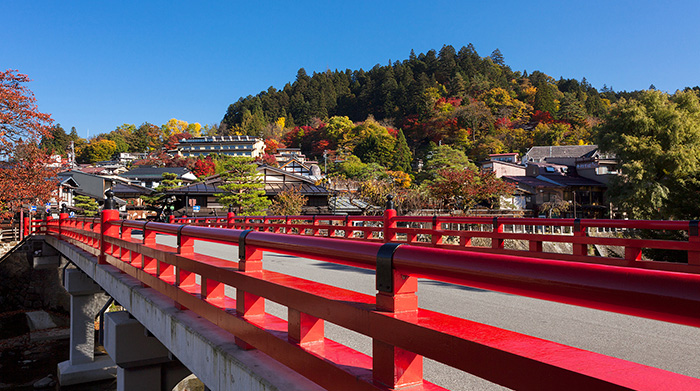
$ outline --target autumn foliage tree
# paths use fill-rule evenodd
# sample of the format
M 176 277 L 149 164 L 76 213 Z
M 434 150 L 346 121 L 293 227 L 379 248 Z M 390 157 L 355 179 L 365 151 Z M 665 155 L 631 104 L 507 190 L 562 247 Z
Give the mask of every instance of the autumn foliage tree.
M 300 215 L 303 207 L 306 203 L 308 198 L 301 194 L 299 186 L 293 186 L 278 193 L 272 203 L 269 210 L 269 214 L 273 216 Z
M 7 156 L 13 152 L 16 144 L 21 140 L 27 142 L 31 141 L 39 143 L 42 137 L 51 134 L 50 125 L 52 121 L 50 114 L 39 113 L 33 93 L 24 85 L 30 81 L 27 75 L 21 74 L 14 70 L 0 71 L 0 154 Z
M 39 112 L 32 92 L 25 85 L 31 79 L 15 70 L 0 71 L 0 155 L 5 161 L 0 168 L 0 212 L 5 216 L 11 215 L 24 203 L 36 203 L 48 201 L 56 187 L 56 181 L 52 179 L 55 175 L 55 169 L 47 167 L 47 156 L 38 146 L 41 138 L 50 136 L 52 119 L 49 114 Z
M 45 153 L 39 149 L 38 145 L 32 142 L 19 141 L 15 145 L 15 150 L 11 158 L 0 166 L 0 216 L 9 217 L 24 204 L 42 205 L 50 200 L 53 191 L 57 189 L 58 182 L 55 176 L 59 168 L 47 167 L 48 160 Z
M 442 207 L 454 210 L 468 210 L 480 203 L 486 203 L 492 206 L 498 201 L 500 197 L 512 194 L 514 186 L 495 177 L 493 173 L 478 172 L 469 168 L 465 169 L 447 168 L 439 170 L 437 178 L 427 184 L 427 189 L 431 197 Z

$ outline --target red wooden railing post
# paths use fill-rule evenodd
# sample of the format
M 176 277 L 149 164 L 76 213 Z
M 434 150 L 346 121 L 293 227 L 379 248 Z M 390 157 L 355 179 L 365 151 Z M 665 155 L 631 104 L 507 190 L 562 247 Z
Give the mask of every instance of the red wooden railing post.
M 174 223 L 175 217 L 175 216 L 171 214 L 170 216 L 169 214 L 168 221 L 171 225 L 172 224 Z
M 587 236 L 587 229 L 581 225 L 581 221 L 578 218 L 574 220 L 573 230 L 573 234 L 574 238 L 579 238 Z M 588 256 L 588 245 L 580 243 L 573 243 L 573 255 L 584 256 Z
M 238 250 L 239 252 L 239 270 L 247 274 L 256 275 L 262 274 L 262 250 L 245 244 L 246 236 L 254 230 L 246 230 L 241 233 Z M 263 297 L 246 292 L 241 289 L 236 289 L 236 311 L 238 315 L 247 318 L 262 317 L 265 313 L 265 301 Z M 243 349 L 252 349 L 253 347 L 240 338 L 236 337 L 235 340 L 236 344 Z
M 386 243 L 395 241 L 397 240 L 396 231 L 397 224 L 395 220 L 397 213 L 394 207 L 393 199 L 393 195 L 388 195 L 387 200 L 386 207 L 384 212 L 383 229 L 384 242 Z
M 493 219 L 493 223 L 492 224 L 493 228 L 492 232 L 495 234 L 504 232 L 503 224 L 498 221 L 498 217 L 494 217 Z M 500 238 L 494 238 L 496 237 L 492 238 L 492 248 L 497 249 L 504 249 L 505 246 L 504 239 Z
M 116 208 L 116 203 L 114 200 L 114 193 L 109 189 L 105 194 L 107 198 L 105 200 L 104 207 L 101 213 L 100 224 L 100 253 L 98 259 L 98 264 L 107 264 L 106 255 L 108 254 L 112 254 L 112 248 L 113 246 L 105 241 L 105 237 L 116 237 L 119 232 L 119 226 L 110 222 L 119 220 L 119 212 Z
M 41 233 L 46 234 L 48 234 L 50 231 L 50 225 L 53 219 L 53 218 L 47 211 L 47 213 L 42 229 Z
M 319 224 L 319 222 L 316 215 L 313 215 L 312 224 L 312 236 L 318 236 L 320 231 L 318 230 L 320 229 L 316 228 Z
M 62 204 L 61 212 L 59 214 L 58 234 L 59 238 L 61 238 L 63 234 L 63 227 L 66 223 L 66 221 L 69 217 L 66 204 Z
M 689 221 L 689 227 L 688 231 L 689 235 L 688 241 L 693 245 L 694 250 L 688 252 L 688 264 L 693 265 L 700 265 L 700 235 L 698 226 L 699 224 L 698 220 Z
M 120 232 L 122 240 L 127 241 L 132 241 L 132 236 L 131 234 L 132 228 L 124 227 L 124 221 L 122 221 Z M 121 248 L 120 251 L 119 256 L 122 261 L 131 264 L 132 260 L 132 251 L 125 248 Z
M 304 345 L 323 342 L 325 337 L 324 320 L 299 311 L 290 307 L 288 310 L 288 340 Z
M 231 205 L 230 204 L 228 209 L 227 216 L 227 228 L 232 229 L 230 228 L 234 228 L 235 220 L 234 221 L 235 215 L 235 214 Z
M 397 243 L 386 243 L 379 250 L 377 255 L 376 282 L 378 292 L 376 296 L 376 310 L 393 313 L 394 317 L 409 320 L 416 320 L 418 307 L 417 292 L 417 278 L 413 276 L 402 275 L 393 268 L 393 254 L 401 244 Z M 423 382 L 423 357 L 417 354 L 373 338 L 372 350 L 373 370 L 373 379 L 377 382 L 393 389 L 397 389 L 417 385 Z
M 24 233 L 23 237 L 26 237 L 30 235 L 30 228 L 31 216 L 31 212 L 28 212 L 27 217 L 24 219 L 23 224 L 23 231 Z
M 437 245 L 442 244 L 443 240 L 441 230 L 441 222 L 439 222 L 439 219 L 437 215 L 433 216 L 431 235 L 431 242 L 433 246 Z

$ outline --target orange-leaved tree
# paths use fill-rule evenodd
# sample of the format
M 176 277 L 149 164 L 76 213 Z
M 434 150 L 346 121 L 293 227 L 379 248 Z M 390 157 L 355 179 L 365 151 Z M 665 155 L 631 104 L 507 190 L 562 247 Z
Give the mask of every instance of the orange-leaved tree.
M 48 201 L 57 185 L 55 177 L 57 169 L 49 167 L 47 155 L 37 147 L 42 137 L 51 137 L 50 125 L 52 121 L 50 115 L 38 111 L 34 95 L 25 85 L 31 79 L 15 70 L 0 71 L 0 214 L 4 217 L 11 215 L 24 203 L 36 203 Z
M 4 218 L 11 217 L 23 204 L 42 205 L 50 200 L 53 192 L 57 190 L 58 182 L 56 175 L 59 168 L 50 166 L 45 152 L 40 149 L 36 143 L 19 141 L 11 158 L 5 162 L 0 162 L 0 216 Z

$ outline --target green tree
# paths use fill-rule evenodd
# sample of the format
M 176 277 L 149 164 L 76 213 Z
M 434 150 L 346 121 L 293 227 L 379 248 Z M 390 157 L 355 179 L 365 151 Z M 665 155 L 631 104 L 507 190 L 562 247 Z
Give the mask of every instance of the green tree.
M 394 148 L 393 155 L 393 162 L 392 169 L 400 171 L 407 173 L 411 171 L 411 163 L 412 159 L 411 152 L 407 144 L 406 139 L 402 130 L 400 129 L 398 132 Z
M 499 49 L 497 48 L 491 53 L 490 58 L 493 62 L 495 64 L 503 66 L 505 63 L 504 57 Z
M 476 167 L 462 151 L 454 149 L 447 145 L 441 145 L 433 148 L 425 165 L 421 176 L 424 179 L 435 179 L 438 175 L 438 171 L 446 168 L 459 170 L 462 169 L 476 169 Z
M 73 199 L 76 209 L 82 210 L 82 214 L 89 217 L 95 216 L 98 212 L 99 206 L 96 200 L 90 197 L 82 195 L 75 195 Z
M 150 195 L 144 195 L 140 197 L 146 204 L 154 209 L 159 209 L 162 205 L 167 197 L 165 193 L 167 190 L 178 187 L 180 184 L 175 173 L 165 172 L 161 174 L 162 179 L 158 186 L 154 190 L 156 191 Z
M 620 161 L 622 175 L 613 179 L 609 185 L 608 196 L 611 202 L 637 219 L 700 219 L 700 205 L 696 202 L 700 194 L 700 103 L 698 97 L 690 91 L 677 93 L 671 96 L 658 91 L 644 91 L 637 100 L 621 100 L 611 108 L 597 134 L 597 140 L 601 150 L 614 153 Z
M 548 112 L 554 116 L 556 114 L 557 110 L 555 99 L 555 95 L 554 91 L 555 87 L 544 80 L 541 80 L 536 86 L 537 90 L 534 101 L 534 109 L 539 110 L 544 112 Z
M 391 136 L 382 134 L 372 133 L 363 138 L 362 140 L 353 150 L 353 154 L 360 158 L 364 163 L 376 163 L 386 167 L 392 165 L 394 146 L 395 142 Z
M 40 148 L 50 154 L 59 154 L 65 156 L 67 153 L 69 147 L 70 141 L 69 137 L 59 123 L 57 124 L 50 129 L 51 133 L 50 136 L 44 136 L 41 141 Z
M 575 94 L 566 92 L 564 95 L 558 113 L 558 117 L 562 120 L 569 122 L 571 124 L 580 126 L 585 124 L 586 112 L 583 103 L 579 100 Z
M 223 163 L 223 167 L 226 171 L 222 174 L 223 184 L 218 187 L 224 192 L 215 194 L 220 205 L 235 207 L 237 215 L 260 215 L 264 213 L 271 203 L 269 199 L 265 196 L 264 184 L 257 170 L 257 165 L 253 163 L 252 159 L 240 157 L 227 158 Z

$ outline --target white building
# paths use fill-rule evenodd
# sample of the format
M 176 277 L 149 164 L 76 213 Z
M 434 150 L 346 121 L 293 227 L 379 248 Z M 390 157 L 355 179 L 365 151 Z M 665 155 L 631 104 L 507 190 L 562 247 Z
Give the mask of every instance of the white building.
M 250 136 L 213 136 L 211 137 L 196 137 L 180 140 L 176 147 L 175 152 L 179 155 L 186 157 L 206 156 L 210 154 L 215 154 L 244 157 L 255 158 L 260 156 L 264 153 L 265 145 L 262 139 Z

